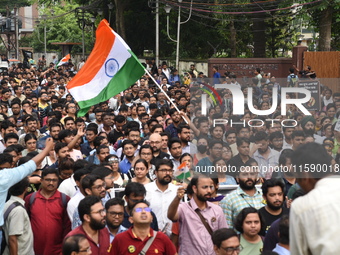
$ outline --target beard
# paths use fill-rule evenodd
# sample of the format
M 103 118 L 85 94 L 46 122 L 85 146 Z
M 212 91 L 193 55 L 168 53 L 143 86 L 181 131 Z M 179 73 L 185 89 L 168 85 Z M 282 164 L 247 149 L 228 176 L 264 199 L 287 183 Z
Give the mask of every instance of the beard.
M 199 201 L 204 202 L 208 201 L 211 197 L 213 195 L 210 193 L 208 193 L 204 195 L 198 194 L 196 196 Z M 207 197 L 208 196 L 210 197 Z
M 110 222 L 111 221 L 106 221 L 107 226 L 112 229 L 116 229 L 119 228 L 120 224 L 119 225 L 115 225 Z
M 239 179 L 239 184 L 241 188 L 241 189 L 246 190 L 250 190 L 254 189 L 255 185 L 255 181 L 252 179 L 247 179 L 246 181 L 240 180 Z M 248 182 L 251 181 L 251 185 L 248 185 L 247 182 Z
M 170 183 L 171 183 L 172 179 L 173 178 L 169 175 L 168 175 L 163 178 L 158 180 L 158 182 L 162 185 L 166 185 Z M 164 179 L 166 178 L 169 177 L 169 181 Z
M 102 221 L 98 221 L 92 218 L 91 219 L 89 224 L 90 226 L 93 230 L 100 230 L 104 228 L 105 226 L 106 221 L 105 223 L 102 223 Z
M 280 210 L 282 207 L 283 203 L 284 202 L 280 201 L 280 205 L 276 205 L 272 203 L 271 204 L 268 200 L 267 202 L 267 205 L 271 210 L 276 211 Z M 276 200 L 275 202 L 277 202 Z
M 303 132 L 307 135 L 312 135 L 313 137 L 314 133 L 314 129 L 307 129 L 303 128 Z

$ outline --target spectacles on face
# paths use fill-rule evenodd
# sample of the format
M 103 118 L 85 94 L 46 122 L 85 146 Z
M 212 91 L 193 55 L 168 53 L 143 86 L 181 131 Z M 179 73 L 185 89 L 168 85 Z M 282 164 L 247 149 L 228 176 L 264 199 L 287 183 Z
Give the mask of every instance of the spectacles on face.
M 115 217 L 117 217 L 118 215 L 119 218 L 124 216 L 124 213 L 120 212 L 116 212 L 110 211 L 112 212 L 107 212 L 110 216 Z
M 150 141 L 150 144 L 160 144 L 162 142 L 160 141 Z
M 164 173 L 172 173 L 175 171 L 172 169 L 160 169 L 157 171 Z
M 243 249 L 243 248 L 241 245 L 237 247 L 227 247 L 223 248 L 225 247 L 219 247 L 224 250 L 225 250 L 228 255 L 230 255 L 234 254 L 235 251 L 238 255 Z
M 85 252 L 89 253 L 91 250 L 91 246 L 88 247 L 88 248 L 81 250 L 79 250 L 79 253 L 84 252 Z
M 58 179 L 51 179 L 47 178 L 49 179 L 43 179 L 44 181 L 49 182 L 58 182 Z
M 94 189 L 98 190 L 105 189 L 106 188 L 106 184 L 104 183 L 101 185 L 93 186 Z
M 151 212 L 151 208 L 147 207 L 143 208 L 141 207 L 137 207 L 139 208 L 135 208 L 135 212 L 139 213 L 143 211 L 146 212 Z
M 96 212 L 90 212 L 96 214 L 100 214 L 101 216 L 105 216 L 106 214 L 106 213 L 105 209 L 102 209 Z

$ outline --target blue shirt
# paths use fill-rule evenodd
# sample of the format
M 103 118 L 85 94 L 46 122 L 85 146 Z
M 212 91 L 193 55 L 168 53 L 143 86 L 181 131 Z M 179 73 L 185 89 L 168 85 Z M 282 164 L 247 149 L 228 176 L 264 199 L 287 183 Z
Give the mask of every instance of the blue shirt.
M 178 134 L 177 129 L 172 122 L 165 130 L 166 132 L 170 133 L 171 138 L 175 137 L 178 138 Z
M 128 228 L 123 227 L 125 226 L 120 225 L 118 230 L 116 234 L 116 235 L 123 232 L 127 230 Z M 108 227 L 107 227 L 110 237 L 110 243 L 112 243 L 112 241 L 113 241 L 115 237 L 110 231 Z
M 121 173 L 125 174 L 130 170 L 131 166 L 131 164 L 125 156 L 124 157 L 122 161 L 121 161 L 119 165 L 119 170 L 120 168 Z
M 7 197 L 8 189 L 15 184 L 20 181 L 25 177 L 32 173 L 32 172 L 36 170 L 36 166 L 35 161 L 31 160 L 26 163 L 17 167 L 13 168 L 8 168 L 1 170 L 0 171 L 0 226 L 3 226 L 4 222 L 3 216 L 6 197 Z
M 83 155 L 88 156 L 89 156 L 91 151 L 93 150 L 88 142 L 86 142 L 82 144 L 81 147 L 81 151 Z

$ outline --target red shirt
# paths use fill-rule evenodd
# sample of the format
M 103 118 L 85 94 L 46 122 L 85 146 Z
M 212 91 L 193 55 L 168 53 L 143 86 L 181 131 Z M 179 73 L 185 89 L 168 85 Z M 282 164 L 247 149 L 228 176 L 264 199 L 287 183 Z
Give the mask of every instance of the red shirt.
M 150 227 L 150 232 L 147 238 L 143 240 L 136 236 L 133 231 L 133 226 L 126 231 L 117 235 L 113 240 L 111 250 L 109 254 L 112 255 L 134 255 L 132 254 L 138 255 L 142 250 L 145 245 L 152 235 L 152 230 Z M 151 245 L 145 255 L 163 255 L 161 254 L 168 255 L 176 255 L 176 249 L 174 245 L 170 240 L 165 234 L 161 232 L 157 232 L 157 236 Z
M 62 206 L 61 194 L 58 190 L 48 199 L 41 195 L 40 190 L 36 194 L 35 199 L 30 206 L 30 198 L 33 193 L 29 195 L 25 198 L 25 205 L 29 214 L 34 238 L 34 250 L 36 255 L 58 255 L 61 253 L 62 243 L 65 236 L 71 229 L 71 224 L 67 214 L 66 207 Z M 67 195 L 67 203 L 70 199 Z
M 109 233 L 106 227 L 102 228 L 104 229 L 99 230 L 98 241 L 98 246 L 89 235 L 88 237 L 81 224 L 81 226 L 78 227 L 69 232 L 66 237 L 73 236 L 71 235 L 81 234 L 85 235 L 90 244 L 92 253 L 92 255 L 106 255 L 109 251 L 110 253 L 110 238 Z

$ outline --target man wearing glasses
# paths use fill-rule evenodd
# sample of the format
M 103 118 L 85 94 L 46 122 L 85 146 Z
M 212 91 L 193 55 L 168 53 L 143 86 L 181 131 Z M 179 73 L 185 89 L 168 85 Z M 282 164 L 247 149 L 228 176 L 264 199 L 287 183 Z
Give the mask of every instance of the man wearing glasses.
M 110 242 L 111 244 L 117 234 L 121 233 L 127 230 L 122 224 L 124 219 L 124 200 L 120 198 L 113 198 L 109 200 L 108 200 L 105 205 L 106 213 L 106 224 L 109 231 L 110 238 Z
M 79 234 L 83 234 L 86 238 L 90 244 L 90 250 L 92 251 L 92 255 L 98 255 L 107 254 L 110 248 L 110 239 L 108 229 L 104 226 L 106 226 L 106 212 L 102 204 L 101 199 L 97 196 L 88 196 L 81 200 L 78 207 L 79 216 L 83 224 L 76 228 L 67 234 L 66 238 Z
M 174 167 L 172 161 L 168 159 L 162 159 L 157 162 L 155 171 L 156 179 L 155 181 L 145 185 L 146 192 L 146 201 L 150 202 L 150 206 L 157 217 L 159 229 L 170 237 L 171 233 L 172 221 L 168 219 L 167 214 L 169 206 L 172 200 L 176 197 L 178 186 L 171 183 L 173 177 Z
M 141 254 L 160 254 L 173 255 L 177 254 L 175 247 L 167 236 L 163 233 L 154 231 L 150 226 L 152 220 L 151 209 L 147 201 L 141 201 L 136 203 L 132 209 L 130 215 L 130 220 L 134 225 L 126 231 L 122 233 L 117 235 L 113 241 L 111 246 L 110 255 L 118 255 Z M 149 244 L 150 245 L 147 249 L 143 248 Z M 142 252 L 143 249 L 145 253 Z
M 214 232 L 212 236 L 212 240 L 214 245 L 214 250 L 216 255 L 233 255 L 238 254 L 242 251 L 242 247 L 240 244 L 239 238 L 237 233 L 232 229 L 223 228 Z
M 25 199 L 25 206 L 30 217 L 34 240 L 34 250 L 36 255 L 51 254 L 60 254 L 62 246 L 62 240 L 71 229 L 70 219 L 67 216 L 66 205 L 70 198 L 64 194 L 61 193 L 57 190 L 58 186 L 58 170 L 50 168 L 44 170 L 42 173 L 40 190 L 27 196 Z M 63 195 L 66 198 L 64 202 Z M 30 199 L 34 195 L 34 199 Z

